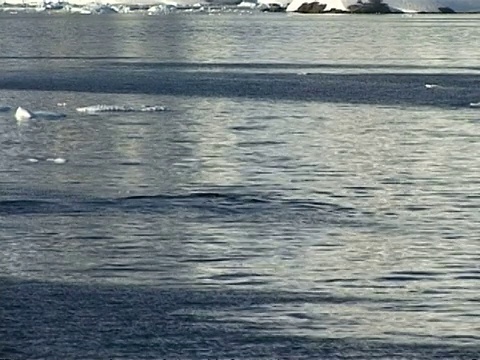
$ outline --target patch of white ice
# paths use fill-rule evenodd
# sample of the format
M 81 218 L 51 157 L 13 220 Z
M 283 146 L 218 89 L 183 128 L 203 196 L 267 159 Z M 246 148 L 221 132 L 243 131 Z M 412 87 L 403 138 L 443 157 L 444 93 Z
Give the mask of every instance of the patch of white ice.
M 167 109 L 162 106 L 149 106 L 145 105 L 139 106 L 117 105 L 105 105 L 99 104 L 101 105 L 96 105 L 76 108 L 77 112 L 88 114 L 95 114 L 105 112 L 155 112 L 164 111 Z
M 26 109 L 22 107 L 18 107 L 16 110 L 15 115 L 15 119 L 18 121 L 22 121 L 31 119 L 34 117 L 33 113 Z
M 66 163 L 66 159 L 62 158 L 47 158 L 46 161 L 55 163 L 56 164 L 62 164 Z
M 27 161 L 31 163 L 39 163 L 40 161 L 51 162 L 57 164 L 64 164 L 68 161 L 64 158 L 59 157 L 57 158 L 28 158 Z

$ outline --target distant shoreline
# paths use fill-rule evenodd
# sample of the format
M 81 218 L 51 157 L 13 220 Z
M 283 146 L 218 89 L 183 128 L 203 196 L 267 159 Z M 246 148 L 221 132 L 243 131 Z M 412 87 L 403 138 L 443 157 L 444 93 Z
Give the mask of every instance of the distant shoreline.
M 331 9 L 325 11 L 318 2 L 304 2 L 296 11 L 285 11 L 288 5 L 283 6 L 276 4 L 257 4 L 246 2 L 240 4 L 224 3 L 219 2 L 203 3 L 192 5 L 179 4 L 175 5 L 149 1 L 142 3 L 135 4 L 129 3 L 92 2 L 80 1 L 80 3 L 58 2 L 28 3 L 6 3 L 0 4 L 0 14 L 35 13 L 82 14 L 144 14 L 151 15 L 158 14 L 192 12 L 208 12 L 212 11 L 221 12 L 245 11 L 260 12 L 279 12 L 294 13 L 302 15 L 404 15 L 412 16 L 419 15 L 471 15 L 480 14 L 480 11 L 454 11 L 446 7 L 443 11 L 434 11 L 430 12 L 422 11 L 387 11 L 383 12 L 367 11 L 358 11 Z

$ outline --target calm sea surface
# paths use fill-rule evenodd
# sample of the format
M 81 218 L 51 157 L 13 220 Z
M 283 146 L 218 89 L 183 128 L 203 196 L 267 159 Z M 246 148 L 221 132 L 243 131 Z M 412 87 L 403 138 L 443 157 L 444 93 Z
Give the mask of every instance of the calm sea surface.
M 469 105 L 480 101 L 480 15 L 434 16 L 300 16 L 281 14 L 233 13 L 217 15 L 198 14 L 89 16 L 0 14 L 0 110 L 0 179 L 0 358 L 13 359 L 475 359 L 480 352 L 480 109 Z M 78 113 L 76 107 L 112 105 L 140 111 L 143 105 L 165 106 L 166 111 Z M 13 117 L 17 106 L 67 115 L 61 119 L 41 119 L 19 122 Z

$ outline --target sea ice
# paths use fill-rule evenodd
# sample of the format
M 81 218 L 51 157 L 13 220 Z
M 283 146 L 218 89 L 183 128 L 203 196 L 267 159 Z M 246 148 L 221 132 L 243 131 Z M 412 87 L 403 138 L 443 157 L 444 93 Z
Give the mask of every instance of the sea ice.
M 62 158 L 58 157 L 58 158 L 46 158 L 41 159 L 35 158 L 28 158 L 27 161 L 31 163 L 37 163 L 41 161 L 52 162 L 56 164 L 63 164 L 67 162 L 68 161 L 64 158 Z
M 66 163 L 66 159 L 62 158 L 47 158 L 46 161 L 55 163 L 56 164 L 62 164 Z
M 95 114 L 103 112 L 155 112 L 164 111 L 167 109 L 162 106 L 149 106 L 145 105 L 139 106 L 117 105 L 105 105 L 99 104 L 101 105 L 96 105 L 76 108 L 77 112 L 88 114 Z
M 21 107 L 18 107 L 16 110 L 15 114 L 15 118 L 17 121 L 21 121 L 28 120 L 33 118 L 33 113 Z

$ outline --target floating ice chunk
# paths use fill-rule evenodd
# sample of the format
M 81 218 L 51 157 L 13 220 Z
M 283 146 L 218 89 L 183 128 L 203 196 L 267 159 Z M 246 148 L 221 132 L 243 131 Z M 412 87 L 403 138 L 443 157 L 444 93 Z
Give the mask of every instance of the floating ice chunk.
M 31 119 L 34 117 L 33 113 L 26 109 L 21 107 L 18 107 L 15 113 L 15 119 L 18 121 L 22 121 Z
M 67 162 L 67 160 L 59 157 L 60 158 L 45 158 L 41 159 L 35 158 L 28 158 L 27 161 L 31 163 L 37 163 L 41 161 L 52 162 L 56 164 L 63 164 Z
M 62 164 L 66 163 L 66 159 L 62 158 L 47 158 L 46 161 L 55 163 L 56 164 Z
M 147 11 L 148 16 L 149 15 L 153 15 L 166 14 L 170 12 L 169 8 L 165 5 L 159 4 L 160 5 L 155 5 L 150 7 Z
M 167 109 L 162 106 L 149 106 L 145 105 L 139 106 L 115 105 L 105 105 L 99 104 L 101 105 L 96 105 L 76 108 L 77 112 L 89 114 L 95 114 L 103 112 L 153 112 L 164 111 Z
M 245 1 L 243 1 L 237 5 L 238 8 L 245 9 L 253 9 L 258 6 L 256 2 Z
M 18 121 L 23 121 L 33 119 L 40 119 L 53 120 L 63 118 L 67 116 L 65 114 L 47 111 L 36 111 L 34 112 L 26 109 L 22 107 L 18 107 L 15 113 L 15 119 Z
M 88 4 L 78 9 L 78 8 L 72 9 L 74 8 L 69 8 L 70 12 L 73 12 L 85 15 L 100 14 L 113 14 L 118 12 L 118 8 L 114 6 L 112 6 L 105 4 L 91 2 L 93 3 L 89 4 Z
M 470 103 L 470 107 L 475 108 L 480 108 L 480 102 L 475 102 L 477 103 Z
M 440 85 L 434 84 L 425 84 L 425 88 L 430 89 L 436 88 L 440 88 Z

